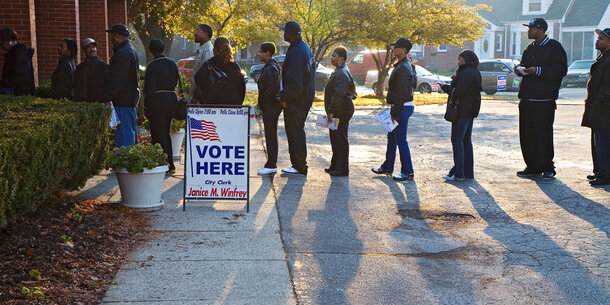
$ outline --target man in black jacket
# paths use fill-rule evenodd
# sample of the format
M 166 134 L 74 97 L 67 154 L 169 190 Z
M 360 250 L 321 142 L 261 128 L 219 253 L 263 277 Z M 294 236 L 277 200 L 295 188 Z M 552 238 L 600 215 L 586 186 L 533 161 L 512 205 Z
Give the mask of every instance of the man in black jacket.
M 567 73 L 567 58 L 565 50 L 559 42 L 548 37 L 545 33 L 548 27 L 547 22 L 541 18 L 533 18 L 529 24 L 523 24 L 528 27 L 528 38 L 535 40 L 524 50 L 520 64 L 514 67 L 514 71 L 517 75 L 523 76 L 518 95 L 520 99 L 519 110 L 519 128 L 521 148 L 526 167 L 523 171 L 516 172 L 521 177 L 542 176 L 543 179 L 553 179 L 556 173 L 553 161 L 554 154 L 553 139 L 553 125 L 558 94 L 562 79 Z
M 258 175 L 265 175 L 277 173 L 278 140 L 277 135 L 278 118 L 282 111 L 282 106 L 280 102 L 280 78 L 281 70 L 277 62 L 273 57 L 276 50 L 274 43 L 267 42 L 260 45 L 258 52 L 258 57 L 261 62 L 265 63 L 260 76 L 257 82 L 259 91 L 258 102 L 258 106 L 262 112 L 267 150 L 267 161 L 263 168 L 258 170 Z
M 19 42 L 17 33 L 11 29 L 3 27 L 0 31 L 0 50 L 4 55 L 4 64 L 2 72 L 2 78 L 0 84 L 0 94 L 18 95 L 34 95 L 35 91 L 34 74 L 32 60 L 34 50 L 26 47 L 23 43 Z
M 113 104 L 120 122 L 115 130 L 114 135 L 115 147 L 130 146 L 136 144 L 136 130 L 137 120 L 136 109 L 139 98 L 139 92 L 138 85 L 139 77 L 138 70 L 139 66 L 138 57 L 133 47 L 128 41 L 129 33 L 125 25 L 118 24 L 105 31 L 110 33 L 110 37 L 113 45 L 114 54 L 110 61 L 109 70 L 108 93 L 110 100 Z
M 98 58 L 96 48 L 98 43 L 91 38 L 86 38 L 80 43 L 86 57 L 85 60 L 76 67 L 74 89 L 75 97 L 75 101 L 80 102 L 108 102 L 107 87 L 109 65 Z
M 284 109 L 285 129 L 288 142 L 290 158 L 292 166 L 282 170 L 282 173 L 293 175 L 307 175 L 308 168 L 306 160 L 307 156 L 306 137 L 304 129 L 304 125 L 309 111 L 312 105 L 315 94 L 315 77 L 316 63 L 310 48 L 303 40 L 301 36 L 301 29 L 300 24 L 295 21 L 289 21 L 280 29 L 284 31 L 284 40 L 290 43 L 282 68 L 282 89 L 280 93 L 281 102 Z
M 595 31 L 598 36 L 595 46 L 601 53 L 597 58 L 596 62 L 591 66 L 590 77 L 587 86 L 587 97 L 585 101 L 585 110 L 582 122 L 582 126 L 591 127 L 593 136 L 592 149 L 594 168 L 594 175 L 588 176 L 591 185 L 595 186 L 600 185 L 610 185 L 610 27 L 603 30 L 597 29 Z

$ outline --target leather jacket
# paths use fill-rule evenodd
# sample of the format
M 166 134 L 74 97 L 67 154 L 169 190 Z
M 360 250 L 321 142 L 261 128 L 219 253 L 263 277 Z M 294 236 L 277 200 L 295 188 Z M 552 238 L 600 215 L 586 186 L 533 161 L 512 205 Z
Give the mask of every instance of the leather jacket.
M 335 69 L 335 70 L 331 75 L 324 91 L 324 103 L 326 112 L 331 113 L 336 116 L 340 116 L 345 105 L 352 102 L 357 96 L 353 79 L 349 70 L 345 64 L 343 64 Z
M 413 100 L 414 84 L 416 80 L 411 64 L 408 58 L 406 57 L 395 64 L 388 83 L 387 103 L 391 104 L 392 106 L 391 114 L 393 118 L 399 118 L 404 103 Z
M 277 108 L 281 108 L 280 97 L 280 81 L 281 69 L 275 59 L 272 59 L 267 62 L 263 68 L 257 83 L 259 91 L 258 100 L 258 107 L 262 110 Z

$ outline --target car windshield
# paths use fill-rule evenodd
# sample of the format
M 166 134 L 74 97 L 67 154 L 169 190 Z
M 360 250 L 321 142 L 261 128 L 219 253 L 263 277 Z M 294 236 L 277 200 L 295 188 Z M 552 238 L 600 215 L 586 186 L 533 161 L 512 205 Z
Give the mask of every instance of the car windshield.
M 569 69 L 590 69 L 591 65 L 595 62 L 593 61 L 575 61 L 577 62 L 573 62 L 569 67 Z
M 433 73 L 432 73 L 426 69 L 418 65 L 415 65 L 415 71 L 418 76 L 426 76 L 433 75 Z

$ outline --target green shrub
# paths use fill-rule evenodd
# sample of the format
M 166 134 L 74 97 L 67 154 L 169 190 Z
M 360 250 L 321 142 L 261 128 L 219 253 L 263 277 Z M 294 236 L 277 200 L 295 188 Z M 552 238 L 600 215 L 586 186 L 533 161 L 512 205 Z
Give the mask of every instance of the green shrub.
M 119 148 L 114 148 L 110 154 L 106 162 L 106 167 L 107 169 L 111 168 L 117 170 L 124 168 L 131 173 L 142 173 L 145 168 L 152 169 L 158 166 L 167 165 L 167 155 L 163 150 L 160 144 L 148 145 L 139 143 L 128 147 L 122 146 Z
M 52 193 L 61 190 L 72 190 L 82 186 L 90 176 L 99 172 L 103 165 L 108 153 L 110 141 L 110 130 L 109 126 L 110 110 L 107 105 L 94 103 L 76 103 L 63 100 L 56 100 L 31 97 L 0 96 L 0 171 L 0 227 L 4 227 L 25 213 L 34 210 L 38 204 L 47 200 Z

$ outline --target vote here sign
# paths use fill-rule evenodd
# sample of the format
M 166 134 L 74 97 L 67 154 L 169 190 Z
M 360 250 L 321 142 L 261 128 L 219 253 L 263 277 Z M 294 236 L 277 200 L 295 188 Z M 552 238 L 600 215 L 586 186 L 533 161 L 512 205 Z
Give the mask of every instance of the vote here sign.
M 186 136 L 185 169 L 185 199 L 230 199 L 247 200 L 249 188 L 248 180 L 249 172 L 249 106 L 239 106 L 235 107 L 223 106 L 189 105 L 187 110 L 186 125 L 187 132 Z

